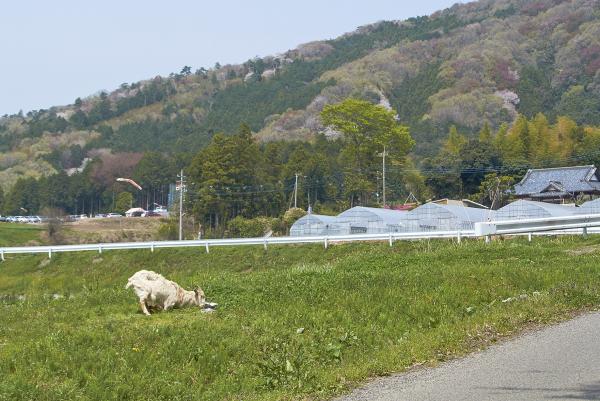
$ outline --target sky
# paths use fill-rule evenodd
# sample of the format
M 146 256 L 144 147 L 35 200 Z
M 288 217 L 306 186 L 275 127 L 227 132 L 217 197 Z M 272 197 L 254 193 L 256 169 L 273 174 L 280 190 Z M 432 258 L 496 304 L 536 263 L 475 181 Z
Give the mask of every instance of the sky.
M 180 71 L 187 64 L 194 70 L 200 67 L 211 67 L 216 63 L 242 63 L 250 58 L 280 53 L 306 42 L 333 38 L 367 24 L 382 20 L 395 20 L 430 14 L 460 1 L 456 0 L 425 0 L 417 2 L 390 0 L 305 0 L 290 2 L 270 0 L 243 1 L 239 0 L 212 1 L 108 0 L 92 2 L 77 0 L 22 0 L 18 1 L 2 0 L 0 15 L 0 115 L 70 104 L 78 97 L 84 97 L 101 91 L 116 89 L 119 85 Z

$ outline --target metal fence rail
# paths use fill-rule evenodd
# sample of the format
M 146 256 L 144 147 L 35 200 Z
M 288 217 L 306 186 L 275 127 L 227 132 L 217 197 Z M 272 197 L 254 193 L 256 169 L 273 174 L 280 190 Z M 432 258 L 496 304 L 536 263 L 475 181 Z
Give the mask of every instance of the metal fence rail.
M 582 215 L 566 216 L 546 218 L 538 218 L 522 220 L 511 220 L 501 221 L 481 222 L 475 223 L 475 236 L 481 236 L 525 233 L 576 229 L 580 228 L 586 230 L 587 228 L 600 226 L 600 214 L 594 214 L 590 215 Z
M 140 249 L 148 249 L 152 251 L 162 248 L 199 248 L 208 253 L 212 247 L 225 246 L 261 245 L 266 249 L 269 245 L 290 244 L 322 243 L 326 249 L 330 243 L 365 241 L 388 241 L 391 246 L 396 240 L 412 240 L 432 238 L 456 238 L 458 242 L 465 237 L 474 237 L 474 231 L 455 231 L 433 232 L 373 234 L 360 234 L 336 236 L 279 237 L 244 238 L 236 239 L 219 239 L 172 241 L 133 242 L 66 245 L 19 247 L 6 247 L 0 248 L 0 256 L 3 261 L 6 254 L 24 254 L 47 253 L 50 258 L 53 253 L 63 252 L 94 251 L 101 253 L 107 250 Z
M 359 234 L 332 236 L 276 237 L 195 240 L 181 241 L 160 241 L 86 244 L 24 247 L 0 247 L 0 257 L 3 261 L 7 254 L 28 254 L 47 253 L 50 259 L 54 253 L 63 252 L 92 251 L 100 253 L 106 250 L 145 249 L 152 251 L 163 248 L 199 248 L 208 253 L 212 247 L 225 246 L 260 245 L 267 249 L 269 245 L 290 244 L 322 243 L 326 249 L 330 243 L 377 241 L 388 241 L 391 247 L 394 241 L 445 238 L 453 238 L 460 242 L 462 238 L 471 237 L 485 237 L 488 241 L 492 235 L 515 235 L 528 234 L 531 241 L 532 234 L 542 234 L 549 231 L 559 234 L 575 234 L 580 233 L 587 234 L 589 227 L 600 227 L 600 214 L 592 215 L 569 216 L 549 218 L 475 223 L 475 229 L 467 231 L 451 231 L 367 234 Z M 584 229 L 578 233 L 577 229 Z

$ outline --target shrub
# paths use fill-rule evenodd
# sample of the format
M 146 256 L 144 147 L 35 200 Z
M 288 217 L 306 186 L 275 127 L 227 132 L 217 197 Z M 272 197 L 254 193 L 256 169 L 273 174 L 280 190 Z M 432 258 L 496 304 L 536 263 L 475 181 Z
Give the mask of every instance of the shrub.
M 283 215 L 283 220 L 285 224 L 288 228 L 296 221 L 307 214 L 303 209 L 299 208 L 291 208 L 285 212 L 284 217 Z
M 227 236 L 230 237 L 250 238 L 255 237 L 262 237 L 270 231 L 274 231 L 274 227 L 277 225 L 278 219 L 263 217 L 259 217 L 252 219 L 246 219 L 240 216 L 239 216 L 227 222 Z
M 159 226 L 157 234 L 158 239 L 165 240 L 177 240 L 179 235 L 178 230 L 178 220 L 170 218 L 172 219 L 167 219 L 163 220 L 163 223 Z

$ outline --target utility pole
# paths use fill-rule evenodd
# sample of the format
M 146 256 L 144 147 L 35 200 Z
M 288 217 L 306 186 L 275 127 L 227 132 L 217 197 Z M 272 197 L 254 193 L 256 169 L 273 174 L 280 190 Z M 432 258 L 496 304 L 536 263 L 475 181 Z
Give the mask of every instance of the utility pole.
M 386 203 L 386 166 L 385 159 L 387 154 L 386 149 L 384 145 L 383 152 L 378 155 L 383 157 L 382 158 L 382 181 L 383 189 L 382 187 L 383 202 L 383 206 L 385 209 Z
M 299 174 L 297 172 L 295 175 L 294 198 L 294 208 L 297 208 L 297 196 L 298 182 L 298 178 Z
M 180 175 L 177 176 L 180 178 L 180 185 L 179 189 L 180 193 L 179 208 L 179 240 L 181 241 L 183 238 L 183 229 L 182 225 L 183 209 L 183 204 L 184 180 L 185 178 L 183 174 L 183 169 L 181 169 Z

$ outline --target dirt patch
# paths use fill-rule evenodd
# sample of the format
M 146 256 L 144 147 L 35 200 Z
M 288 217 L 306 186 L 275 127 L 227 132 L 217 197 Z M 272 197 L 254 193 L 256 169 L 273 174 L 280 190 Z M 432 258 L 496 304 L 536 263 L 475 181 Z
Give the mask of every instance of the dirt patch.
M 574 249 L 567 250 L 566 253 L 573 256 L 577 256 L 591 254 L 600 252 L 600 245 L 589 245 L 591 246 L 586 246 Z
M 51 259 L 47 258 L 49 259 L 44 259 L 39 263 L 38 267 L 42 268 L 48 266 L 50 264 L 51 260 Z
M 148 241 L 157 239 L 157 235 L 158 229 L 161 224 L 161 219 L 157 218 L 108 218 L 106 219 L 85 219 L 70 223 L 64 224 L 64 243 L 72 244 L 110 242 L 130 242 Z

